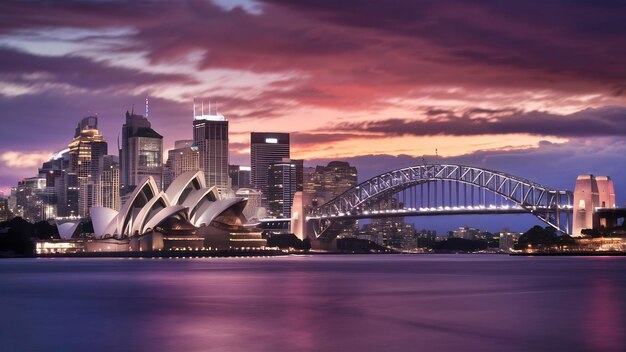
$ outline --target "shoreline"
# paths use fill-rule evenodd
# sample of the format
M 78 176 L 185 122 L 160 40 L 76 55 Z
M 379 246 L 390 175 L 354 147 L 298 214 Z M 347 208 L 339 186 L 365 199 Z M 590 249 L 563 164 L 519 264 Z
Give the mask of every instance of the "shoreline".
M 535 256 L 626 256 L 626 252 L 607 251 L 605 252 L 570 252 L 540 253 L 510 253 L 509 256 L 528 256 L 526 257 Z
M 212 251 L 200 250 L 186 250 L 182 251 L 154 251 L 132 252 L 92 252 L 70 253 L 60 253 L 38 254 L 30 258 L 194 258 L 217 257 L 260 257 L 281 256 L 290 254 L 279 250 L 216 250 Z

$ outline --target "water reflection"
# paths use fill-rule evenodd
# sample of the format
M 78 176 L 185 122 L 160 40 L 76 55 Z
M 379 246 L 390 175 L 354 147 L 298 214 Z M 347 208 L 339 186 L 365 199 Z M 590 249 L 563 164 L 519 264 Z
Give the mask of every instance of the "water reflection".
M 553 351 L 557 350 L 596 351 L 624 350 L 626 308 L 619 299 L 626 296 L 626 258 L 517 258 L 505 256 L 326 256 L 236 259 L 139 260 L 78 259 L 74 260 L 9 260 L 0 262 L 0 301 L 3 305 L 3 317 L 0 321 L 0 351 L 327 351 L 435 350 L 440 351 Z
M 624 291 L 620 296 L 618 284 L 613 278 L 601 277 L 592 280 L 591 287 L 591 291 L 588 297 L 589 301 L 587 315 L 586 319 L 583 323 L 584 329 L 583 333 L 586 338 L 586 343 L 590 350 L 595 351 L 622 351 L 626 350 L 624 331 L 623 309 L 621 300 L 624 299 Z

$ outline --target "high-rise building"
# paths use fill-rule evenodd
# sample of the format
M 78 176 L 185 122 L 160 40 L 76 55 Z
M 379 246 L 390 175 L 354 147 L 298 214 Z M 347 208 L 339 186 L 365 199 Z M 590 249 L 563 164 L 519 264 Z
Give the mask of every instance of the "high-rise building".
M 304 179 L 304 160 L 300 159 L 291 159 L 291 162 L 295 165 L 296 169 L 296 191 L 303 191 Z
M 249 166 L 233 165 L 229 165 L 229 174 L 231 181 L 231 185 L 232 189 L 236 191 L 241 188 L 251 188 L 251 169 Z
M 119 160 L 118 156 L 106 155 L 100 158 L 99 163 L 100 173 L 96 183 L 95 202 L 95 206 L 110 208 L 119 211 L 120 209 L 120 179 Z
M 44 213 L 43 198 L 42 196 L 46 186 L 46 178 L 41 176 L 36 176 L 34 177 L 26 178 L 18 182 L 16 193 L 16 216 L 19 216 L 30 222 L 38 222 L 46 219 L 46 214 Z
M 338 161 L 332 161 L 326 166 L 318 166 L 313 170 L 307 168 L 307 172 L 304 173 L 304 192 L 310 194 L 316 206 L 331 200 L 340 195 L 349 189 L 355 187 L 358 183 L 358 178 L 357 169 L 346 162 Z
M 290 137 L 288 133 L 268 132 L 251 132 L 251 181 L 252 187 L 262 192 L 262 199 L 263 206 L 268 206 L 268 167 L 272 162 L 280 161 L 284 158 L 290 158 Z
M 142 115 L 137 115 L 131 112 L 126 111 L 126 121 L 122 128 L 122 143 L 120 153 L 120 172 L 121 194 L 124 195 L 130 192 L 146 177 L 152 176 L 156 182 L 158 187 L 162 189 L 163 159 L 163 137 L 152 128 L 150 123 L 147 118 Z
M 229 161 L 228 136 L 228 129 L 229 123 L 225 116 L 218 113 L 212 114 L 209 105 L 209 112 L 205 115 L 203 103 L 199 110 L 194 102 L 193 121 L 193 139 L 199 153 L 199 164 L 200 168 L 204 173 L 207 186 L 216 186 L 221 193 L 230 188 L 230 182 L 228 170 Z
M 78 178 L 79 188 L 78 215 L 82 217 L 87 216 L 90 208 L 94 206 L 95 183 L 99 176 L 100 170 L 98 160 L 107 153 L 109 147 L 98 129 L 98 121 L 97 116 L 88 116 L 80 121 L 76 129 L 74 138 L 68 147 L 69 164 L 68 171 L 76 174 Z
M 267 174 L 267 194 L 268 208 L 270 215 L 279 218 L 287 218 L 291 216 L 291 207 L 293 203 L 293 199 L 297 189 L 296 166 L 289 158 L 284 158 L 280 161 L 277 161 L 269 164 Z
M 166 190 L 173 180 L 182 174 L 188 171 L 197 171 L 200 169 L 199 162 L 199 151 L 193 140 L 180 140 L 175 142 L 175 146 L 174 149 L 168 151 L 168 158 L 164 170 L 164 183 L 163 188 Z
M 8 199 L 6 198 L 0 198 L 0 221 L 6 221 L 10 219 L 10 215 L 11 213 L 9 209 Z

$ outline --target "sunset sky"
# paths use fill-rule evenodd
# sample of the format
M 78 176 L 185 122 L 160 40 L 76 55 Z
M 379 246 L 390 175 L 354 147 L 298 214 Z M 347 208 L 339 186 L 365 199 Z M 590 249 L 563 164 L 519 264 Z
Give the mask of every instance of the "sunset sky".
M 194 97 L 217 103 L 220 112 L 230 119 L 231 142 L 230 147 L 231 163 L 249 164 L 249 132 L 254 131 L 283 131 L 292 133 L 292 157 L 306 159 L 309 166 L 339 158 L 357 165 L 362 180 L 389 169 L 432 160 L 437 149 L 440 162 L 457 162 L 501 170 L 555 187 L 572 189 L 577 173 L 610 174 L 616 181 L 618 200 L 623 203 L 626 181 L 623 165 L 626 153 L 626 3 L 620 1 L 566 0 L 538 1 L 425 1 L 419 0 L 359 1 L 353 0 L 257 1 L 239 0 L 143 1 L 8 1 L 0 3 L 0 188 L 5 191 L 23 177 L 34 176 L 41 162 L 67 145 L 80 118 L 97 113 L 111 154 L 117 154 L 115 148 L 126 109 L 143 113 L 145 96 L 150 98 L 150 119 L 155 129 L 165 136 L 165 147 L 171 149 L 175 140 L 191 138 L 192 102 Z

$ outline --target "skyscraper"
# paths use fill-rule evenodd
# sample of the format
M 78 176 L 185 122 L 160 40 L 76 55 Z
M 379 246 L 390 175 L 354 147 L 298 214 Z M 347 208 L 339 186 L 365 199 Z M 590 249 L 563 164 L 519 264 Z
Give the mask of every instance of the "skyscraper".
M 126 111 L 126 122 L 122 128 L 122 143 L 120 152 L 121 190 L 122 195 L 129 193 L 140 183 L 143 178 L 150 176 L 154 178 L 159 188 L 162 188 L 163 158 L 163 137 L 151 128 L 151 124 L 146 117 Z
M 216 111 L 212 115 L 210 107 L 207 115 L 204 111 L 204 104 L 201 105 L 199 110 L 194 101 L 193 112 L 193 139 L 199 153 L 199 164 L 200 168 L 204 173 L 207 186 L 216 186 L 220 192 L 230 187 L 230 181 L 228 171 L 229 159 L 228 142 L 228 121 L 225 116 L 220 114 Z
M 110 208 L 119 211 L 120 209 L 120 174 L 118 156 L 107 155 L 100 158 L 99 163 L 100 167 L 100 171 L 98 179 L 96 183 L 95 202 L 95 206 Z
M 271 163 L 268 167 L 267 174 L 267 198 L 270 215 L 280 218 L 287 218 L 291 216 L 291 207 L 293 203 L 293 199 L 298 186 L 296 169 L 297 165 L 287 158 L 283 158 L 282 160 Z
M 172 181 L 185 172 L 190 171 L 197 171 L 200 169 L 199 164 L 199 154 L 197 146 L 195 146 L 193 140 L 180 140 L 175 142 L 175 148 L 168 151 L 168 157 L 165 168 L 164 175 L 164 190 L 170 185 Z
M 229 174 L 231 181 L 232 189 L 236 191 L 241 188 L 249 188 L 251 180 L 251 169 L 249 166 L 233 165 L 229 165 Z
M 109 147 L 98 129 L 98 121 L 97 116 L 89 116 L 84 118 L 79 122 L 75 132 L 74 138 L 68 147 L 69 165 L 69 171 L 76 174 L 78 178 L 79 193 L 78 202 L 78 215 L 84 217 L 88 215 L 89 209 L 94 205 L 95 183 L 99 176 L 100 171 L 99 162 L 100 157 L 106 155 Z
M 272 163 L 290 157 L 290 137 L 288 133 L 268 132 L 251 132 L 251 179 L 252 187 L 262 192 L 263 206 L 267 207 L 268 177 L 268 166 Z

